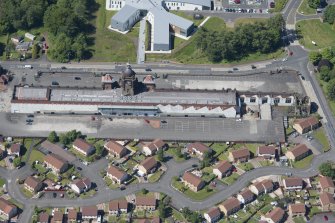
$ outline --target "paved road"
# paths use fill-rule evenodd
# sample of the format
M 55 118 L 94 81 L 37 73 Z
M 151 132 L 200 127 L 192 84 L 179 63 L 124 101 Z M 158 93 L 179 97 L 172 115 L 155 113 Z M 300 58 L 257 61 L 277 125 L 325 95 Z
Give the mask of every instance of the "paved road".
M 146 29 L 146 19 L 142 19 L 140 22 L 139 36 L 138 41 L 137 61 L 137 64 L 143 64 L 145 60 L 145 45 Z

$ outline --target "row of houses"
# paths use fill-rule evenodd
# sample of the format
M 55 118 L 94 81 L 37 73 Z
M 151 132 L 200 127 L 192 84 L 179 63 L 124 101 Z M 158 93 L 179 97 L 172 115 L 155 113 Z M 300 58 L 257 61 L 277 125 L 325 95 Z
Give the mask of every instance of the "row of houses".
M 262 180 L 254 183 L 247 188 L 246 188 L 234 197 L 231 197 L 216 207 L 211 208 L 209 211 L 204 214 L 205 221 L 212 223 L 219 221 L 223 216 L 229 216 L 235 213 L 240 210 L 243 206 L 252 202 L 259 196 L 263 194 L 268 194 L 274 190 L 274 183 L 270 180 Z M 335 188 L 333 180 L 329 177 L 321 176 L 319 180 L 320 196 L 319 200 L 321 205 L 322 211 L 335 211 L 335 205 L 334 194 Z M 303 189 L 305 185 L 305 181 L 301 178 L 295 177 L 284 178 L 282 183 L 283 185 L 283 189 L 287 191 L 298 191 Z M 281 222 L 285 219 L 286 213 L 284 210 L 279 207 L 277 207 L 262 217 L 260 222 L 277 223 Z M 297 203 L 293 204 L 288 204 L 288 213 L 293 217 L 305 216 L 306 212 L 306 208 L 304 203 Z
M 66 218 L 68 222 L 76 222 L 79 220 L 83 220 L 96 221 L 101 216 L 103 212 L 98 210 L 97 206 L 89 206 L 87 207 L 83 207 L 78 210 L 74 209 L 70 209 L 66 215 L 60 211 L 55 211 L 52 216 L 45 212 L 40 213 L 38 219 L 38 223 L 51 223 L 49 222 L 58 223 L 64 223 Z M 157 199 L 153 196 L 137 196 L 133 204 L 135 207 L 134 211 L 155 211 L 157 207 Z M 113 200 L 108 203 L 108 214 L 118 216 L 122 214 L 126 214 L 130 212 L 131 208 L 130 204 L 127 200 L 121 199 L 119 200 Z M 158 223 L 160 222 L 160 218 L 154 218 L 153 221 Z M 147 220 L 146 218 L 142 220 Z

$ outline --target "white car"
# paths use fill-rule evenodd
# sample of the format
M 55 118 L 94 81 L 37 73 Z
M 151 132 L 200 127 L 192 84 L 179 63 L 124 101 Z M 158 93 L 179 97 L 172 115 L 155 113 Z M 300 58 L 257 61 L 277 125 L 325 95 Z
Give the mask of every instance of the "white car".
M 287 58 L 283 58 L 282 61 L 284 62 L 288 60 Z

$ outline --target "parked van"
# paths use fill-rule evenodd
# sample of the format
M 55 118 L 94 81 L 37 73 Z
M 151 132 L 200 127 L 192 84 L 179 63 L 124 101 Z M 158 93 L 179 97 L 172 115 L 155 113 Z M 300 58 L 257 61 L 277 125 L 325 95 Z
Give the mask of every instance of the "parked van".
M 24 68 L 28 69 L 32 69 L 33 68 L 32 65 L 25 65 Z

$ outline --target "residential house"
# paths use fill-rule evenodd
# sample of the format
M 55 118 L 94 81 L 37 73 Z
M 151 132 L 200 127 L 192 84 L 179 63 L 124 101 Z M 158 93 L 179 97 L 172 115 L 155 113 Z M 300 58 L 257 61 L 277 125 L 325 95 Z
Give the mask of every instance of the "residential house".
M 250 189 L 245 189 L 237 195 L 237 199 L 243 204 L 247 204 L 251 202 L 255 199 L 255 195 L 252 193 Z
M 288 177 L 290 178 L 285 178 L 283 181 L 283 185 L 286 191 L 287 190 L 302 190 L 304 185 L 304 182 L 302 178 L 294 177 Z
M 109 202 L 109 214 L 112 215 L 118 215 L 124 213 L 122 214 L 128 213 L 128 202 L 125 200 L 114 200 Z
M 125 171 L 121 170 L 118 168 L 111 165 L 108 169 L 107 172 L 107 177 L 109 177 L 112 181 L 116 183 L 121 184 L 129 178 L 129 176 Z
M 135 222 L 137 223 L 161 223 L 161 221 L 159 217 L 155 217 L 151 219 L 140 219 Z
M 151 173 L 155 172 L 155 171 L 157 167 L 158 163 L 154 157 L 149 157 L 142 161 L 138 167 L 138 171 L 139 175 L 143 175 L 141 176 L 147 175 Z
M 327 192 L 333 194 L 335 193 L 335 188 L 334 183 L 332 179 L 332 178 L 325 176 L 321 176 L 319 180 L 320 187 L 323 192 Z
M 24 183 L 24 187 L 31 192 L 35 193 L 41 190 L 43 185 L 42 186 L 42 182 L 38 179 L 32 176 L 28 176 L 25 180 Z
M 322 211 L 335 211 L 335 201 L 333 196 L 334 195 L 326 192 L 324 192 L 320 194 L 320 202 L 322 209 Z
M 8 155 L 16 156 L 20 156 L 21 148 L 22 145 L 19 143 L 14 143 L 14 145 L 13 143 L 7 151 Z
M 279 207 L 277 207 L 275 208 L 266 214 L 264 218 L 263 216 L 262 219 L 266 220 L 269 223 L 279 223 L 284 222 L 285 215 L 285 211 Z
M 228 157 L 230 162 L 236 163 L 240 163 L 247 162 L 250 158 L 250 152 L 247 148 L 243 148 L 241 149 L 240 149 L 232 151 L 229 152 L 229 156 Z
M 73 148 L 81 154 L 85 155 L 83 156 L 88 156 L 94 153 L 95 152 L 95 148 L 90 144 L 85 141 L 84 139 L 78 138 L 73 142 Z
M 68 215 L 67 218 L 69 222 L 77 222 L 78 218 L 78 214 L 77 210 L 73 209 L 71 209 L 68 211 Z
M 64 214 L 60 211 L 55 211 L 53 216 L 52 219 L 52 223 L 63 223 L 64 219 Z
M 45 164 L 47 168 L 51 169 L 53 173 L 57 174 L 65 172 L 68 168 L 68 163 L 64 160 L 59 155 L 51 153 L 51 154 L 46 155 L 44 158 L 44 164 Z
M 48 213 L 44 212 L 43 212 L 38 215 L 38 219 L 37 223 L 50 223 L 50 217 Z
M 29 50 L 32 45 L 32 42 L 20 42 L 16 45 L 15 50 L 18 51 L 25 52 Z
M 198 142 L 194 142 L 196 143 L 192 143 L 188 144 L 186 148 L 188 152 L 195 155 L 199 157 L 203 157 L 206 152 L 210 152 L 211 150 L 211 148 L 207 146 L 202 143 Z
M 249 186 L 249 188 L 254 194 L 258 196 L 265 193 L 266 194 L 272 192 L 274 190 L 274 186 L 272 181 L 267 179 L 264 180 L 259 182 L 256 182 Z
M 71 183 L 71 188 L 75 193 L 80 194 L 89 190 L 90 190 L 90 189 L 92 185 L 91 180 L 87 178 L 82 178 L 84 179 L 78 179 L 74 180 L 72 184 Z
M 158 150 L 163 149 L 163 150 L 167 148 L 167 142 L 166 144 L 163 140 L 159 139 L 155 139 L 155 140 L 143 146 L 143 152 L 145 155 L 146 156 L 151 156 L 155 154 Z
M 231 162 L 225 161 L 220 161 L 213 169 L 213 174 L 217 176 L 219 179 L 223 179 L 222 178 L 230 175 L 233 169 L 233 165 L 231 164 L 229 163 Z
M 208 223 L 214 223 L 218 222 L 221 218 L 221 213 L 219 208 L 218 207 L 214 207 L 209 210 L 209 211 L 204 214 L 204 217 Z
M 292 149 L 286 152 L 286 157 L 291 160 L 296 161 L 300 160 L 311 154 L 311 150 L 304 144 L 299 144 Z
M 128 153 L 128 149 L 120 144 L 114 141 L 108 141 L 104 146 L 104 147 L 108 152 L 110 156 L 114 157 L 119 158 L 119 159 L 123 157 Z
M 262 157 L 266 159 L 275 159 L 277 151 L 276 147 L 272 146 L 259 146 L 257 149 L 256 153 L 258 157 Z
M 310 117 L 296 120 L 293 125 L 293 127 L 298 133 L 303 134 L 308 132 L 319 127 L 319 120 L 314 116 L 312 116 Z
M 182 178 L 182 182 L 193 191 L 196 192 L 200 190 L 205 186 L 205 182 L 199 177 L 190 172 L 185 172 Z
M 288 208 L 289 212 L 289 213 L 292 217 L 296 217 L 305 216 L 306 212 L 306 209 L 305 204 L 301 203 L 298 203 L 294 204 L 290 204 Z
M 0 198 L 0 215 L 2 215 L 7 218 L 5 219 L 10 219 L 17 215 L 18 214 L 18 210 L 17 207 L 8 201 L 2 198 Z
M 238 211 L 241 207 L 240 202 L 237 198 L 233 197 L 231 197 L 219 205 L 220 210 L 226 215 L 224 216 L 228 216 Z
M 98 214 L 98 210 L 96 206 L 85 206 L 87 207 L 82 207 L 82 212 L 81 210 L 82 215 L 82 219 L 85 220 L 97 220 Z
M 137 196 L 136 199 L 135 203 L 136 207 L 136 210 L 149 210 L 153 211 L 157 209 L 156 208 L 157 202 L 155 197 L 147 196 Z

